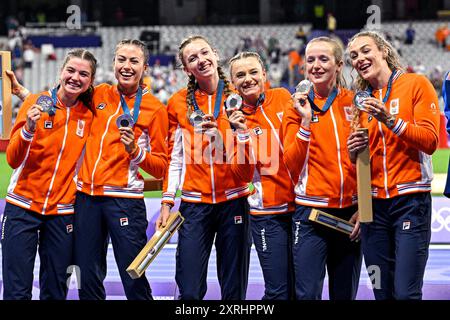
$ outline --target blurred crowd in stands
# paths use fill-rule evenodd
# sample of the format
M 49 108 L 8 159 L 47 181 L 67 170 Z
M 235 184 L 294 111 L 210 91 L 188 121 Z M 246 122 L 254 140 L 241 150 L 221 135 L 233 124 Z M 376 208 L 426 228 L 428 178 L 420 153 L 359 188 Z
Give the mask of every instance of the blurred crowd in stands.
M 234 54 L 241 51 L 254 51 L 259 53 L 265 64 L 268 76 L 268 86 L 276 87 L 283 86 L 292 90 L 298 82 L 304 79 L 304 55 L 306 44 L 310 36 L 301 25 L 292 37 L 292 41 L 287 45 L 281 44 L 276 34 L 272 34 L 266 43 L 260 33 L 255 36 L 243 36 L 235 49 Z M 10 17 L 6 21 L 8 33 L 8 39 L 6 43 L 0 42 L 0 50 L 8 50 L 12 52 L 12 66 L 19 81 L 23 82 L 24 69 L 32 67 L 36 54 L 45 54 L 47 60 L 56 60 L 54 49 L 45 47 L 35 48 L 27 38 L 26 27 L 20 26 L 16 18 Z M 158 59 L 150 68 L 145 81 L 152 89 L 154 93 L 162 102 L 166 103 L 170 96 L 182 86 L 184 86 L 187 80 L 182 72 L 176 64 L 161 65 Z M 419 58 L 415 64 L 408 62 L 407 71 L 424 74 L 430 78 L 439 95 L 442 85 L 442 80 L 445 70 L 439 65 L 434 66 L 430 72 L 426 74 L 426 68 Z M 386 38 L 391 41 L 400 54 L 416 41 L 415 36 L 416 32 L 411 22 L 403 35 L 393 35 L 388 32 L 385 33 Z M 430 39 L 436 46 L 445 50 L 450 50 L 450 45 L 446 44 L 450 32 L 446 23 L 436 30 L 435 39 Z M 115 78 L 107 63 L 100 61 L 100 67 L 97 72 L 96 81 L 112 83 Z M 328 35 L 341 41 L 335 34 L 336 22 L 332 14 L 328 19 Z M 165 46 L 162 54 L 177 54 Z

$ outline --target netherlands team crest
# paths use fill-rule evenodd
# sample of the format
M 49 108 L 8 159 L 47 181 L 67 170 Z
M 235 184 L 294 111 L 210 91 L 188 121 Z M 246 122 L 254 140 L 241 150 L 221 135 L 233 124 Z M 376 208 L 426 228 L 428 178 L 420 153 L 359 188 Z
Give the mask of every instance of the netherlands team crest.
M 76 135 L 82 138 L 84 135 L 85 121 L 79 119 L 77 125 Z
M 399 98 L 395 99 L 393 99 L 390 103 L 390 108 L 389 112 L 393 115 L 398 115 L 399 113 Z
M 352 107 L 350 106 L 346 106 L 345 108 L 344 106 L 344 111 L 346 120 L 348 121 L 352 121 L 353 117 Z

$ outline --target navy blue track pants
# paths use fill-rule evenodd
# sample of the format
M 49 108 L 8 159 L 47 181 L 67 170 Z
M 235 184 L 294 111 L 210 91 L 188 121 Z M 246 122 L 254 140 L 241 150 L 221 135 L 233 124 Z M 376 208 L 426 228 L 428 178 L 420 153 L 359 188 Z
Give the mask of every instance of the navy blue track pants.
M 102 300 L 106 298 L 106 294 L 103 282 L 106 276 L 106 260 L 108 243 L 111 238 L 115 258 L 126 296 L 130 300 L 148 300 L 152 299 L 150 286 L 145 276 L 133 280 L 125 270 L 145 245 L 147 241 L 146 231 L 148 224 L 146 213 L 145 203 L 143 199 L 135 199 L 98 196 L 91 196 L 78 192 L 76 196 L 74 230 L 74 253 L 75 263 L 80 269 L 81 277 L 79 292 L 79 300 Z
M 3 285 L 4 289 L 3 296 L 4 300 L 28 300 L 32 299 L 33 272 L 37 250 L 39 252 L 40 262 L 40 271 L 39 275 L 40 295 L 40 300 L 62 300 L 66 299 L 68 288 L 67 284 L 69 267 L 72 263 L 73 225 L 73 215 L 44 216 L 6 202 L 2 226 L 2 255 Z
M 309 214 L 313 208 L 297 204 L 293 219 L 293 253 L 296 299 L 303 300 L 321 300 L 326 267 L 328 274 L 329 300 L 351 300 L 356 298 L 359 282 L 362 259 L 361 247 L 359 242 L 351 241 L 348 235 L 317 223 L 309 220 Z M 340 209 L 320 208 L 320 210 L 348 221 L 356 211 L 356 206 Z
M 180 293 L 179 298 L 183 300 L 202 300 L 207 292 L 207 276 L 208 262 L 214 240 L 216 249 L 217 274 L 221 290 L 221 300 L 241 300 L 245 299 L 248 281 L 249 261 L 251 242 L 249 228 L 248 208 L 247 197 L 216 204 L 190 203 L 182 201 L 179 210 L 186 220 L 179 230 L 179 234 L 176 258 L 176 280 Z
M 250 215 L 250 220 L 253 239 L 260 263 L 264 279 L 265 289 L 263 300 L 288 300 L 292 298 L 293 294 L 293 283 L 292 252 L 291 248 L 292 218 L 292 213 L 287 213 L 283 214 Z
M 432 206 L 430 193 L 417 193 L 386 199 L 373 199 L 373 206 L 374 222 L 361 225 L 362 245 L 365 261 L 372 284 L 376 300 L 397 299 L 421 299 L 424 273 L 426 265 L 431 235 L 431 212 Z

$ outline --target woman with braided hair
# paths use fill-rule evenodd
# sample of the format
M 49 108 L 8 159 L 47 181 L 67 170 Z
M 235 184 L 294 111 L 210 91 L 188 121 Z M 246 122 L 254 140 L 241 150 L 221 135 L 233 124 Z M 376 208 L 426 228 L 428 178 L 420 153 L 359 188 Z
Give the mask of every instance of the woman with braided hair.
M 203 36 L 192 36 L 182 42 L 179 49 L 179 58 L 189 79 L 188 86 L 173 95 L 168 102 L 169 126 L 169 168 L 164 181 L 162 205 L 160 215 L 156 223 L 156 228 L 165 227 L 177 190 L 181 189 L 181 204 L 179 209 L 185 220 L 179 231 L 178 246 L 176 260 L 176 280 L 180 293 L 179 298 L 185 300 L 199 300 L 204 298 L 207 290 L 207 266 L 214 239 L 217 253 L 217 272 L 223 300 L 234 300 L 245 299 L 247 286 L 250 247 L 251 243 L 248 224 L 248 211 L 247 196 L 250 192 L 248 186 L 252 178 L 254 166 L 249 162 L 250 150 L 250 137 L 244 126 L 235 131 L 232 130 L 224 109 L 224 103 L 228 95 L 232 93 L 227 79 L 218 63 L 219 59 L 217 52 Z

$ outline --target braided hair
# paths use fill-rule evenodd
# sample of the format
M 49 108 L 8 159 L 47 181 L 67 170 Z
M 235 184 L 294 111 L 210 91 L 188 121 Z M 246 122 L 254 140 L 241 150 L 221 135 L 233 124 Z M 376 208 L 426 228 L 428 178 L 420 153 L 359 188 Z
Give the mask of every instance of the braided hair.
M 187 108 L 187 117 L 189 118 L 194 110 L 194 101 L 195 91 L 199 86 L 195 76 L 189 74 L 189 78 L 187 86 L 187 94 L 186 98 Z M 179 47 L 178 56 L 179 60 L 183 66 L 186 66 L 186 62 L 184 61 L 183 52 L 186 46 L 194 41 L 199 40 L 205 41 L 214 52 L 218 52 L 210 43 L 206 38 L 200 35 L 194 35 L 187 38 L 182 41 Z M 230 83 L 225 74 L 221 66 L 217 66 L 217 72 L 219 77 L 224 83 L 224 93 L 226 97 L 234 92 L 231 89 Z
M 194 76 L 192 75 L 190 75 L 187 87 L 187 93 L 186 97 L 187 101 L 187 115 L 189 119 L 194 109 L 194 101 L 195 89 L 196 91 L 198 85 L 196 80 Z

